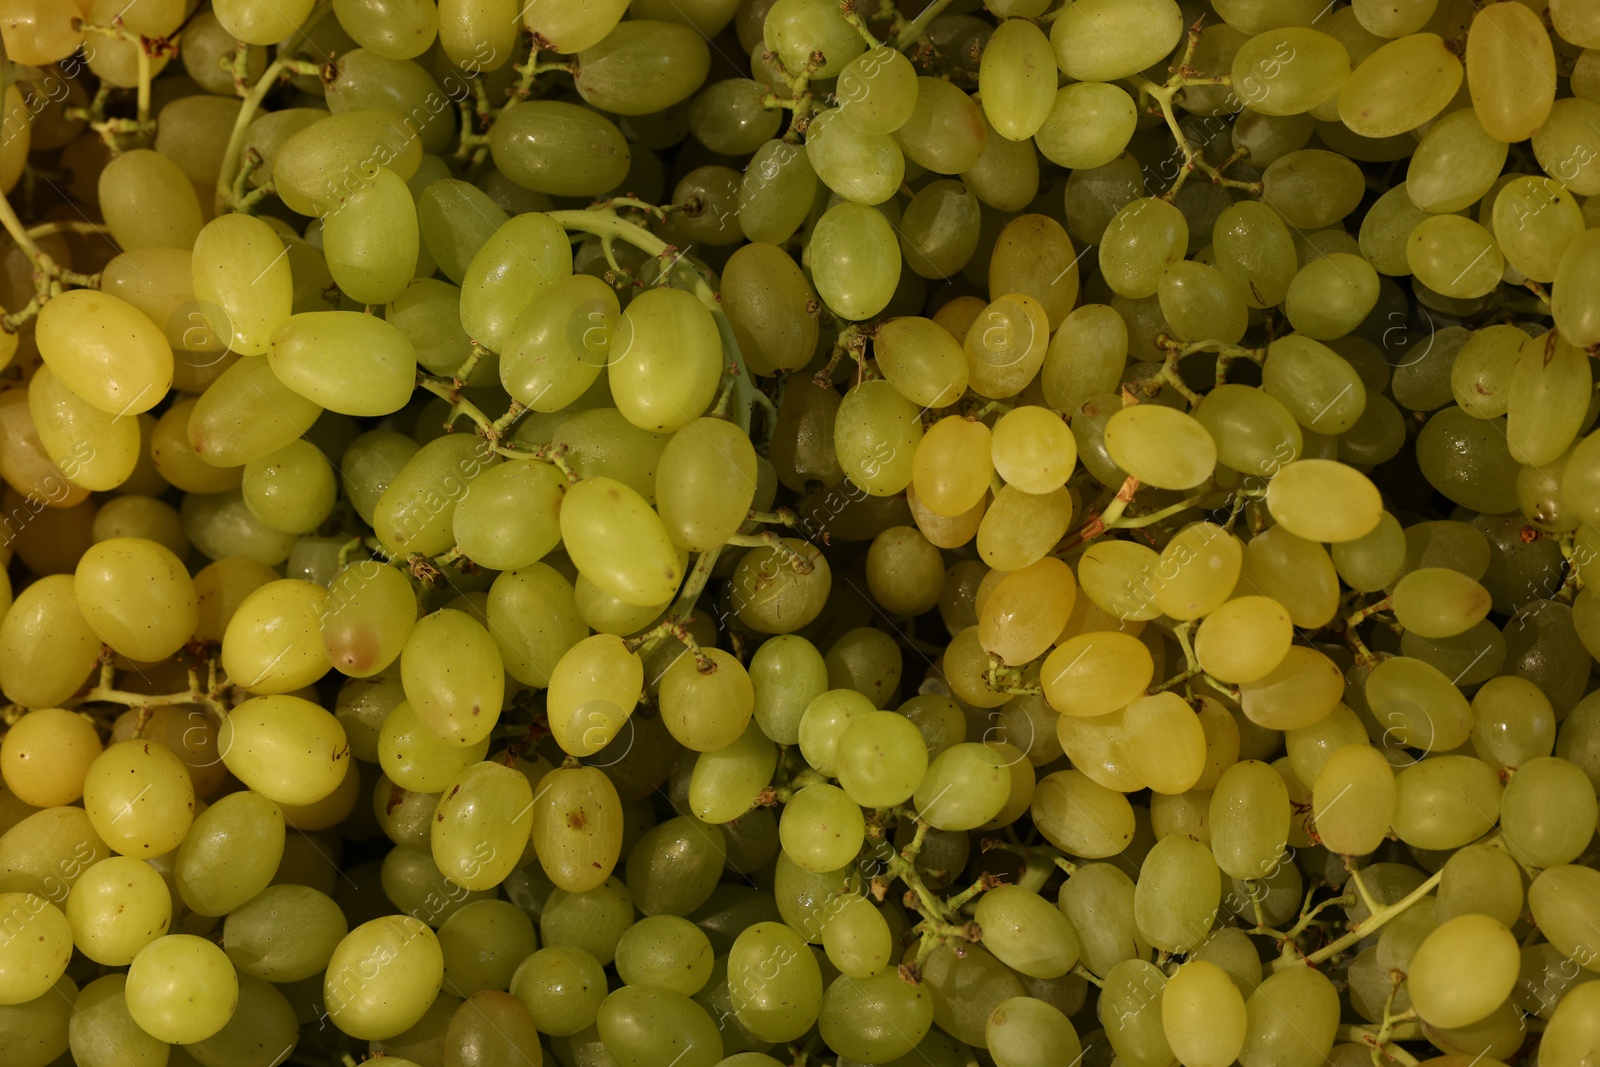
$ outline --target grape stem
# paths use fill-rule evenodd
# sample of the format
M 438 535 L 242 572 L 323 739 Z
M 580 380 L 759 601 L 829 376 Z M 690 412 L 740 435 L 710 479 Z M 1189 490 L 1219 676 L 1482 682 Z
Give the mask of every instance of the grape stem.
M 932 0 L 923 11 L 900 27 L 895 37 L 894 44 L 895 48 L 901 50 L 926 39 L 928 26 L 951 4 L 952 0 Z
M 269 65 L 243 102 L 224 152 L 216 186 L 215 213 L 220 215 L 230 209 L 229 194 L 233 187 L 233 172 L 239 164 L 245 133 L 265 99 L 283 76 L 294 74 L 322 76 L 322 67 L 308 61 L 279 57 Z M 309 26 L 317 19 L 314 11 L 305 25 Z
M 1357 632 L 1357 628 L 1362 622 L 1382 612 L 1392 610 L 1391 598 L 1386 596 L 1380 600 L 1359 610 L 1348 617 L 1345 624 L 1345 639 L 1355 653 L 1355 661 L 1358 666 L 1369 666 L 1377 662 L 1377 658 L 1364 643 Z
M 1184 157 L 1184 165 L 1173 184 L 1159 198 L 1172 202 L 1192 172 L 1197 169 L 1208 175 L 1215 184 L 1247 191 L 1259 196 L 1262 184 L 1237 181 L 1224 176 L 1221 169 L 1213 165 L 1191 145 L 1178 120 L 1173 106 L 1175 97 L 1186 87 L 1204 85 L 1231 85 L 1231 75 L 1205 76 L 1197 74 L 1190 65 L 1201 38 L 1203 18 L 1194 23 L 1189 29 L 1185 51 L 1165 84 L 1158 85 L 1146 78 L 1137 75 L 1132 79 L 1142 93 L 1156 102 L 1160 112 Z
M 1305 964 L 1312 965 L 1331 959 L 1362 940 L 1432 892 L 1442 880 L 1442 870 L 1433 874 L 1416 889 L 1395 904 L 1381 906 L 1372 910 L 1368 916 L 1353 925 L 1347 933 L 1304 958 Z
M 1098 514 L 1093 515 L 1081 526 L 1067 535 L 1050 554 L 1058 556 L 1103 534 L 1108 530 L 1122 526 L 1122 515 L 1134 496 L 1140 484 L 1139 478 L 1128 476 L 1118 490 L 1113 500 Z
M 114 685 L 114 670 L 110 649 L 105 649 L 102 654 L 97 684 L 85 693 L 76 703 L 114 703 L 138 709 L 135 727 L 135 734 L 142 732 L 154 708 L 165 705 L 200 704 L 220 717 L 225 717 L 227 710 L 223 702 L 223 696 L 232 686 L 225 678 L 219 678 L 216 658 L 207 658 L 207 683 L 202 686 L 196 669 L 190 668 L 188 672 L 189 687 L 185 692 L 157 695 L 140 694 L 116 689 Z

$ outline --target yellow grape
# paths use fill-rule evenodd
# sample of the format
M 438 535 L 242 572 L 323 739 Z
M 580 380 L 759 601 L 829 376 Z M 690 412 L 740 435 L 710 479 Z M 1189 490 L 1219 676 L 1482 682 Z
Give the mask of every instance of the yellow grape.
M 980 502 L 989 489 L 993 467 L 991 461 L 991 431 L 983 423 L 952 415 L 942 419 L 927 430 L 916 447 L 912 471 L 912 485 L 921 504 L 936 515 L 951 518 L 965 514 Z

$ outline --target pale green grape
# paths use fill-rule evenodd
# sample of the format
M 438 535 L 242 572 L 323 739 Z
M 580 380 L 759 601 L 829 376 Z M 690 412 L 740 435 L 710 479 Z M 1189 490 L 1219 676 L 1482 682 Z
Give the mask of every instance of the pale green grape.
M 709 406 L 721 377 L 722 351 L 715 320 L 697 296 L 681 289 L 652 288 L 634 299 L 623 314 L 613 335 L 608 377 L 617 408 L 633 426 L 655 433 L 672 433 L 682 428 Z
M 539 1031 L 557 1037 L 570 1036 L 593 1024 L 607 990 L 606 976 L 602 967 L 590 952 L 575 946 L 548 946 L 531 954 L 517 968 L 509 984 L 510 993 L 525 1007 Z
M 1161 273 L 1157 291 L 1162 313 L 1176 338 L 1189 341 L 1218 340 L 1231 344 L 1241 339 L 1248 325 L 1244 298 L 1232 281 L 1211 265 L 1193 261 L 1174 262 Z M 1290 311 L 1294 309 L 1292 285 Z
M 288 693 L 311 684 L 327 672 L 331 665 L 321 641 L 320 620 L 326 606 L 327 589 L 299 579 L 284 579 L 266 583 L 246 596 L 235 611 L 223 635 L 221 663 L 234 683 L 256 694 Z
M 1428 849 L 1454 849 L 1471 842 L 1492 828 L 1499 817 L 1502 789 L 1495 771 L 1482 761 L 1466 756 L 1434 755 L 1405 768 L 1396 775 L 1396 802 L 1392 822 L 1393 832 L 1405 843 Z
M 416 208 L 404 180 L 387 168 L 376 167 L 342 198 L 337 208 L 323 218 L 322 246 L 329 269 L 336 283 L 352 300 L 366 305 L 386 304 L 401 294 L 416 272 L 420 240 Z
M 1041 670 L 1041 681 L 1046 699 L 1056 711 L 1076 717 L 1092 717 L 1106 714 L 1124 707 L 1146 689 L 1153 677 L 1154 665 L 1149 649 L 1131 634 L 1117 630 L 1078 634 L 1061 643 L 1046 659 Z
M 1551 289 L 1551 311 L 1563 339 L 1574 346 L 1586 348 L 1600 341 L 1600 305 L 1593 296 L 1600 281 L 1600 236 L 1587 231 L 1570 243 L 1560 259 Z
M 1160 558 L 1152 549 L 1127 541 L 1102 541 L 1090 547 L 1080 559 L 1077 574 L 1083 594 L 1099 609 L 1118 619 L 1140 621 L 1154 618 L 1161 613 L 1152 593 Z
M 368 109 L 321 118 L 289 136 L 280 145 L 272 162 L 271 178 L 282 201 L 298 214 L 320 216 L 332 210 L 342 197 L 359 186 L 366 170 L 375 163 L 394 171 L 401 179 L 409 179 L 419 166 L 423 152 L 421 141 L 399 116 L 385 109 Z
M 569 488 L 560 508 L 560 526 L 567 549 L 579 571 L 595 585 L 626 603 L 644 606 L 664 603 L 677 589 L 684 570 L 661 519 L 639 494 L 620 482 L 602 476 L 583 479 Z
M 628 891 L 639 911 L 647 915 L 663 914 L 688 915 L 704 904 L 714 890 L 722 869 L 723 836 L 717 828 L 702 824 L 690 817 L 680 816 L 666 821 L 646 832 L 629 851 L 625 864 Z M 624 927 L 632 919 L 629 910 Z
M 398 658 L 415 622 L 417 608 L 416 593 L 400 570 L 368 560 L 352 564 L 334 576 L 319 622 L 323 647 L 329 661 L 348 678 L 369 678 L 385 670 Z
M 777 546 L 756 548 L 746 553 L 736 566 L 732 580 L 731 605 L 743 623 L 759 633 L 788 634 L 812 622 L 822 610 L 831 587 L 831 571 L 820 551 L 808 542 L 794 538 L 786 538 Z
M 1097 81 L 1073 82 L 1054 91 L 1048 101 L 1043 118 L 1032 133 L 1039 152 L 1053 163 L 1074 169 L 1092 169 L 1108 165 L 1125 151 L 1134 132 L 1138 118 L 1136 106 L 1127 92 L 1118 85 Z
M 944 565 L 937 547 L 914 527 L 896 526 L 884 531 L 874 539 L 867 556 L 867 572 L 868 588 L 879 605 L 892 614 L 907 617 L 920 615 L 935 605 L 942 582 Z
M 921 817 L 937 828 L 947 830 L 967 830 L 983 825 L 999 813 L 1010 796 L 1012 784 L 1005 757 L 994 749 L 975 743 L 953 745 L 933 759 L 913 798 Z
M 176 848 L 189 831 L 194 811 L 194 789 L 184 763 L 165 746 L 130 740 L 110 745 L 91 765 L 84 782 L 84 808 L 98 836 L 116 852 L 141 858 L 160 856 Z
M 1366 476 L 1350 467 L 1333 461 L 1309 459 L 1290 463 L 1281 468 L 1268 484 L 1266 500 L 1273 517 L 1290 532 L 1311 541 L 1338 542 L 1358 540 L 1376 528 L 1382 514 L 1382 501 L 1378 490 Z M 1445 633 L 1426 636 L 1450 636 Z
M 1464 77 L 1461 63 L 1437 34 L 1416 33 L 1388 43 L 1362 61 L 1338 90 L 1338 118 L 1355 133 L 1368 138 L 1392 137 L 1411 130 L 1439 114 L 1455 95 Z
M 859 805 L 837 786 L 819 784 L 804 787 L 796 792 L 785 806 L 779 825 L 780 839 L 784 851 L 797 865 L 812 871 L 830 871 L 846 865 L 861 848 L 864 832 L 863 816 Z
M 1227 972 L 1217 965 L 1201 960 L 1193 960 L 1179 967 L 1161 990 L 1160 1011 L 1164 1034 L 1178 1061 L 1190 1067 L 1226 1067 L 1235 1061 L 1244 1045 L 1248 1026 L 1248 1019 L 1244 997 Z
M 720 546 L 739 530 L 756 490 L 756 454 L 747 436 L 734 424 L 720 418 L 701 418 L 678 430 L 662 455 L 657 474 L 658 509 L 669 536 L 679 548 L 701 553 Z
M 169 1060 L 169 1045 L 144 1032 L 129 1014 L 125 995 L 126 977 L 123 973 L 113 973 L 88 983 L 69 1004 L 68 1038 L 73 1061 L 83 1067 L 163 1067 Z M 48 1061 L 39 1060 L 40 1067 Z
M 504 696 L 504 671 L 499 651 L 489 630 L 472 615 L 455 609 L 443 609 L 420 618 L 410 632 L 399 659 L 407 703 L 437 737 L 461 748 L 476 745 L 489 737 L 499 717 Z
M 1096 1006 L 1098 1018 L 1104 1028 L 1105 1036 L 1119 1059 L 1138 1064 L 1170 1063 L 1174 1061 L 1173 1051 L 1166 1040 L 1162 1015 L 1161 1002 L 1168 977 L 1154 965 L 1141 957 L 1120 961 L 1106 973 L 1103 990 Z
M 1165 267 L 1183 259 L 1188 242 L 1188 227 L 1182 211 L 1162 199 L 1151 197 L 1134 200 L 1118 213 L 1108 227 L 1100 246 L 1099 263 L 1102 275 L 1115 293 L 1132 298 L 1143 298 L 1156 294 Z
M 1297 458 L 1304 453 L 1303 435 L 1296 418 L 1285 404 L 1265 390 L 1234 384 L 1223 384 L 1207 394 L 1193 415 L 1206 429 L 1216 443 L 1218 462 L 1237 471 L 1270 477 L 1284 464 Z
M 1512 457 L 1522 464 L 1537 466 L 1555 461 L 1575 440 L 1585 420 L 1588 408 L 1587 399 L 1592 383 L 1586 352 L 1561 337 L 1532 338 L 1521 350 L 1512 376 L 1508 397 L 1506 432 Z
M 484 761 L 469 767 L 453 780 L 439 804 L 431 826 L 432 855 L 440 870 L 455 883 L 469 890 L 488 890 L 501 883 L 521 859 L 532 825 L 532 792 L 527 778 L 516 770 L 501 763 Z
M 5 915 L 8 932 L 5 955 L 0 960 L 0 1005 L 19 1005 L 47 994 L 63 974 L 73 949 L 73 933 L 68 921 L 54 904 L 32 893 L 0 893 L 0 912 Z
M 1282 302 L 1299 266 L 1292 239 L 1281 216 L 1269 206 L 1255 201 L 1241 201 L 1223 211 L 1213 224 L 1212 237 L 1216 267 L 1234 283 L 1250 307 L 1261 308 L 1272 307 Z
M 600 41 L 616 26 L 629 5 L 623 0 L 594 0 L 579 6 L 568 5 L 556 0 L 531 0 L 521 9 L 521 18 L 528 29 L 543 36 L 553 50 L 564 53 L 577 53 Z
M 1487 133 L 1477 112 L 1465 108 L 1445 115 L 1432 124 L 1412 158 L 1407 172 L 1405 188 L 1413 203 L 1422 210 L 1432 213 L 1454 212 L 1471 206 L 1488 193 L 1503 169 L 1508 145 Z
M 950 277 L 960 271 L 971 259 L 980 235 L 980 205 L 975 196 L 961 183 L 950 178 L 930 183 L 918 192 L 906 207 L 898 231 L 902 254 L 907 265 L 919 276 L 934 279 Z
M 646 918 L 630 927 L 618 944 L 616 963 L 618 973 L 628 985 L 648 985 L 691 996 L 700 991 L 711 976 L 713 960 L 712 947 L 705 933 L 693 923 L 676 916 L 660 915 Z
M 970 169 L 981 155 L 987 136 L 988 126 L 982 110 L 967 94 L 949 81 L 931 77 L 918 77 L 916 85 L 916 102 L 910 116 L 892 135 L 907 159 L 937 174 L 955 175 Z
M 1263 174 L 1263 199 L 1282 215 L 1287 223 L 1301 229 L 1313 230 L 1331 226 L 1349 215 L 1360 202 L 1365 192 L 1365 179 L 1356 163 L 1336 153 L 1318 149 L 1306 149 L 1284 155 L 1267 167 Z
M 864 52 L 865 44 L 854 28 L 841 17 L 840 13 L 824 0 L 779 0 L 769 7 L 762 31 L 767 50 L 776 52 L 784 67 L 793 72 L 809 71 L 812 77 L 824 78 L 838 76 L 848 63 Z M 812 53 L 821 53 L 823 58 L 819 67 L 812 63 Z
M 1134 919 L 1133 908 L 1135 885 L 1131 878 L 1113 863 L 1090 863 L 1079 866 L 1077 872 L 1061 887 L 1058 906 L 1071 922 L 1080 939 L 1083 963 L 1095 974 L 1105 976 L 1117 963 L 1146 956 L 1151 948 L 1141 937 Z
M 1206 616 L 1221 607 L 1234 591 L 1242 571 L 1243 547 L 1237 538 L 1210 522 L 1194 522 L 1180 529 L 1163 549 L 1158 564 L 1158 573 L 1161 579 L 1154 589 L 1155 601 L 1163 613 L 1175 619 L 1190 620 Z
M 1376 305 L 1380 292 L 1379 279 L 1373 267 L 1359 256 L 1341 252 L 1315 259 L 1297 273 L 1285 297 L 1285 311 L 1291 324 L 1300 335 L 1323 341 L 1343 337 L 1358 327 Z
M 421 1018 L 437 996 L 443 977 L 443 958 L 437 937 L 425 923 L 408 916 L 387 916 L 359 925 L 341 940 L 329 960 L 323 982 L 323 995 L 329 1020 L 344 1033 L 363 1040 L 384 1040 L 404 1032 Z
M 779 242 L 788 240 L 806 220 L 817 186 L 817 178 L 804 150 L 778 138 L 768 141 L 756 150 L 740 184 L 738 217 L 740 228 L 751 241 Z
M 1165 58 L 1183 36 L 1183 14 L 1173 0 L 1137 0 L 1131 3 L 1117 3 L 1112 0 L 1077 0 L 1051 26 L 1051 41 L 1060 70 L 1075 81 L 1109 81 L 1131 76 Z
M 1207 749 L 1204 729 L 1185 701 L 1174 693 L 1166 692 L 1138 699 L 1129 704 L 1125 712 L 1124 727 L 1130 737 L 1149 738 L 1148 742 L 1137 745 L 1128 752 L 1129 765 L 1134 774 L 1155 793 L 1170 795 L 1181 794 L 1193 787 L 1205 769 Z
M 1330 850 L 1346 855 L 1366 855 L 1376 850 L 1386 836 L 1396 805 L 1395 776 L 1383 754 L 1363 741 L 1346 745 L 1331 753 L 1315 780 L 1313 791 L 1313 811 L 1318 834 Z
M 303 439 L 299 439 L 270 454 L 246 464 L 241 488 L 247 508 L 269 529 L 286 534 L 303 534 L 315 531 L 333 510 L 338 488 L 332 466 L 316 447 Z
M 1341 433 L 1353 426 L 1366 407 L 1366 390 L 1354 368 L 1325 345 L 1297 333 L 1272 342 L 1263 369 L 1263 390 L 1286 407 L 1303 428 L 1321 433 Z M 1280 463 L 1294 457 L 1277 457 Z
M 1311 1067 L 1324 1062 L 1333 1045 L 1339 1020 L 1339 999 L 1331 981 L 1319 971 L 1309 967 L 1288 967 L 1267 977 L 1247 1000 L 1247 1034 L 1238 1061 L 1245 1067 Z
M 818 1028 L 825 1042 L 842 1055 L 866 1062 L 885 1063 L 910 1053 L 929 1032 L 935 1018 L 937 993 L 909 983 L 890 968 L 868 978 L 838 977 L 830 983 L 822 1000 Z M 981 1028 L 981 1019 L 972 1021 Z
M 330 795 L 345 780 L 350 754 L 343 728 L 334 716 L 308 700 L 287 694 L 255 697 L 234 708 L 219 728 L 217 746 L 226 766 L 239 779 L 275 804 L 310 805 Z
M 1214 789 L 1210 806 L 1211 849 L 1217 865 L 1233 879 L 1264 879 L 1270 877 L 1283 862 L 1291 817 L 1288 792 L 1283 779 L 1271 765 L 1255 760 L 1242 760 L 1223 772 Z
M 435 5 L 419 0 L 390 0 L 377 4 L 362 0 L 337 0 L 333 7 L 340 24 L 361 46 L 387 58 L 398 60 L 410 59 L 428 50 L 437 35 L 438 15 Z
M 615 291 L 603 282 L 586 274 L 561 277 L 538 293 L 517 318 L 503 345 L 499 367 L 500 381 L 510 396 L 536 412 L 554 412 L 571 404 L 592 385 L 611 357 L 611 344 L 620 311 Z
M 582 99 L 597 110 L 621 115 L 645 115 L 687 100 L 702 85 L 710 66 L 710 53 L 704 37 L 693 28 L 676 23 L 635 17 L 614 27 L 603 39 L 579 53 L 574 83 Z
M 828 209 L 814 227 L 808 251 L 812 275 L 819 294 L 830 309 L 843 318 L 853 320 L 867 319 L 882 311 L 893 294 L 901 266 L 900 249 L 892 227 L 881 213 L 862 204 L 843 203 Z
M 1451 393 L 1463 412 L 1481 418 L 1493 418 L 1505 414 L 1520 352 L 1529 342 L 1528 335 L 1515 327 L 1503 324 L 1494 324 L 1475 331 L 1458 353 L 1451 367 Z
M 901 127 L 911 116 L 917 101 L 916 69 L 900 50 L 887 46 L 867 50 L 849 61 L 838 74 L 835 93 L 839 100 L 839 115 L 852 127 L 864 134 L 888 135 Z
M 1543 282 L 1553 281 L 1565 249 L 1585 230 L 1585 220 L 1576 198 L 1562 182 L 1549 178 L 1523 175 L 1514 177 L 1496 192 L 1485 198 L 1493 200 L 1489 220 L 1480 220 L 1490 227 L 1508 264 L 1528 278 Z
M 1509 780 L 1501 800 L 1501 829 L 1514 856 L 1536 867 L 1553 867 L 1575 861 L 1589 844 L 1585 832 L 1595 820 L 1597 809 L 1594 784 L 1580 767 L 1559 757 L 1538 756 L 1523 763 Z
M 187 248 L 192 246 L 203 222 L 195 189 L 182 169 L 166 156 L 148 149 L 138 149 L 118 155 L 106 164 L 99 177 L 99 201 L 105 214 L 107 225 L 121 248 L 127 250 L 146 248 Z
M 1070 1021 L 1057 1007 L 1035 997 L 1014 997 L 1000 1003 L 991 1013 L 986 1023 L 984 1036 L 988 1050 L 998 1067 L 1043 1067 L 1063 1056 L 1074 1058 L 1081 1056 L 1082 1047 L 1077 1034 Z
M 1234 90 L 1253 113 L 1270 116 L 1293 116 L 1312 110 L 1337 92 L 1351 71 L 1351 57 L 1337 39 L 1323 32 L 1291 25 L 1256 34 L 1240 46 L 1234 57 L 1231 70 Z
M 173 654 L 191 638 L 198 619 L 198 603 L 194 585 L 180 559 L 167 547 L 143 538 L 112 538 L 89 547 L 78 562 L 72 583 L 78 607 L 101 638 L 121 653 L 136 661 L 155 662 Z
M 866 808 L 886 808 L 902 803 L 911 797 L 927 770 L 929 758 L 915 724 L 901 714 L 873 710 L 847 720 L 843 730 L 833 739 L 832 760 L 841 788 L 856 804 Z
M 373 316 L 353 312 L 335 311 L 304 313 L 290 317 L 273 335 L 267 356 L 274 374 L 293 391 L 322 407 L 350 415 L 386 415 L 398 410 L 409 399 L 415 380 L 416 355 L 410 341 L 399 330 Z
M 1448 638 L 1464 632 L 1486 616 L 1491 606 L 1490 594 L 1475 581 L 1450 568 L 1422 568 L 1407 573 L 1394 588 L 1391 598 L 1396 617 L 1407 630 L 1428 638 Z
M 1594 972 L 1600 940 L 1595 937 L 1594 924 L 1600 916 L 1600 873 L 1588 867 L 1564 865 L 1545 870 L 1534 880 L 1528 891 L 1528 902 L 1533 916 L 1543 934 L 1562 955 L 1587 961 L 1582 966 Z
M 1418 1013 L 1432 1025 L 1447 1028 L 1463 1027 L 1482 1020 L 1505 1000 L 1516 982 L 1521 963 L 1517 941 L 1502 923 L 1487 915 L 1467 914 L 1443 922 L 1418 946 L 1407 973 L 1407 986 Z
M 305 20 L 315 3 L 305 0 L 288 0 L 284 2 L 270 2 L 266 0 L 222 0 L 215 8 L 216 17 L 228 34 L 256 45 L 276 44 L 295 32 Z
M 125 416 L 148 410 L 164 396 L 173 381 L 172 351 L 160 329 L 131 304 L 112 295 L 89 289 L 74 289 L 50 300 L 38 316 L 35 333 L 39 352 L 61 385 L 107 415 Z
M 210 385 L 189 411 L 186 427 L 187 443 L 203 462 L 218 467 L 239 466 L 277 451 L 309 429 L 322 412 L 322 408 L 294 390 L 278 378 L 266 360 L 242 360 L 227 369 Z M 197 485 L 194 491 L 212 492 L 238 485 L 236 480 L 230 485 Z
M 1600 166 L 1596 165 L 1595 137 L 1592 126 L 1600 117 L 1600 102 L 1574 97 L 1569 97 L 1554 102 L 1547 119 L 1532 135 L 1532 147 L 1541 167 L 1555 180 L 1572 192 L 1584 196 L 1600 195 Z
M 778 760 L 778 753 L 757 723 L 750 723 L 737 741 L 722 749 L 700 754 L 696 759 L 689 786 L 689 802 L 691 813 L 704 822 L 725 825 L 749 812 L 755 804 L 759 793 L 769 782 Z
M 1123 794 L 1096 783 L 1079 770 L 1056 771 L 1039 781 L 1031 802 L 1031 814 L 1038 829 L 1051 843 L 1071 854 L 1091 859 L 1105 858 L 1119 854 L 1133 838 L 1136 823 L 1132 807 Z M 1076 930 L 1086 937 L 1088 928 L 1069 911 Z
M 980 62 L 978 86 L 985 113 L 993 129 L 1005 138 L 1016 141 L 1033 137 L 1050 113 L 1056 97 L 1054 61 L 1049 40 L 1037 26 L 1025 20 L 1013 19 L 1001 23 L 986 45 Z
M 1455 852 L 1444 866 L 1435 904 L 1435 918 L 1442 923 L 1462 915 L 1474 914 L 1488 916 L 1505 925 L 1514 925 L 1524 910 L 1523 875 L 1510 853 L 1490 846 L 1474 844 Z
M 912 485 L 921 504 L 937 516 L 958 517 L 970 511 L 983 500 L 994 472 L 991 456 L 992 437 L 987 425 L 955 416 L 946 416 L 928 429 L 916 446 L 912 467 Z
M 764 108 L 761 103 L 764 87 L 756 81 L 745 78 L 729 78 L 708 84 L 695 98 L 690 113 L 690 129 L 697 140 L 719 154 L 743 157 L 755 152 L 778 132 L 782 116 Z
M 239 1001 L 239 980 L 233 966 L 221 949 L 202 937 L 175 933 L 156 939 L 138 953 L 127 972 L 126 996 L 128 1012 L 142 1031 L 170 1044 L 188 1044 L 211 1038 L 226 1025 Z
M 1259 726 L 1281 730 L 1296 729 L 1316 722 L 1333 710 L 1343 696 L 1344 682 L 1337 665 L 1316 649 L 1291 644 L 1282 660 L 1272 671 L 1255 681 L 1241 684 L 1241 707 L 1246 717 Z
M 1552 1065 L 1579 1064 L 1600 1042 L 1600 1029 L 1595 1025 L 1596 1013 L 1600 1008 L 1600 982 L 1590 981 L 1577 986 L 1558 1002 L 1540 1042 L 1541 1061 Z
M 752 716 L 754 701 L 753 687 L 746 671 L 739 659 L 719 649 L 702 649 L 706 662 L 702 664 L 692 655 L 679 656 L 660 677 L 658 702 L 663 722 L 673 737 L 686 747 L 701 752 L 720 750 L 739 738 Z
M 1419 466 L 1428 482 L 1455 503 L 1491 514 L 1508 512 L 1517 508 L 1515 484 L 1519 465 L 1510 455 L 1505 424 L 1496 419 L 1475 418 L 1459 408 L 1450 407 L 1434 415 L 1423 428 L 1417 440 L 1416 453 Z
M 888 381 L 871 379 L 854 386 L 846 395 L 838 410 L 834 427 L 834 447 L 840 465 L 849 479 L 872 496 L 890 496 L 903 490 L 911 481 L 914 460 L 923 433 L 916 406 L 899 394 Z
M 177 853 L 173 879 L 184 903 L 197 914 L 213 916 L 226 915 L 267 887 L 282 858 L 285 831 L 284 816 L 272 802 L 251 791 L 226 795 L 199 815 Z
M 1486 295 L 1498 285 L 1505 265 L 1505 258 L 1490 232 L 1471 220 L 1454 215 L 1433 215 L 1419 223 L 1408 240 L 1406 251 L 1408 264 L 1420 283 L 1446 296 L 1468 299 Z
M 140 425 L 138 419 L 111 416 L 65 387 L 47 365 L 38 367 L 27 385 L 28 411 L 44 452 L 72 485 L 91 490 L 112 490 L 124 484 L 134 473 L 140 458 Z
M 488 240 L 508 219 L 508 214 L 483 191 L 465 182 L 452 179 L 443 179 L 430 183 L 417 198 L 417 212 L 420 237 L 427 252 L 450 281 L 458 285 L 463 281 L 472 258 Z M 389 320 L 400 327 L 391 308 Z
M 869 205 L 882 203 L 890 199 L 899 188 L 904 176 L 905 163 L 901 149 L 887 133 L 865 132 L 851 125 L 842 107 L 824 111 L 815 116 L 807 130 L 805 155 L 810 167 L 825 185 L 847 201 Z
M 1025 297 L 1037 304 L 1047 320 L 1049 331 L 1057 330 L 1076 304 L 1080 286 L 1079 255 L 1074 249 L 1072 240 L 1059 222 L 1046 215 L 1030 213 L 1018 216 L 1006 224 L 996 237 L 987 272 L 989 298 L 997 304 L 1008 295 L 1013 299 Z M 1031 380 L 1039 365 L 1039 360 L 1029 363 L 1024 382 Z M 988 349 L 1000 347 L 990 343 Z
M 295 885 L 272 885 L 228 914 L 223 927 L 223 948 L 240 972 L 278 983 L 298 981 L 320 973 L 348 931 L 345 917 L 331 898 L 312 888 Z
M 742 1026 L 764 1041 L 792 1040 L 815 1022 L 823 1003 L 823 982 L 815 957 L 798 933 L 781 923 L 762 922 L 751 925 L 737 936 L 728 954 L 728 984 L 732 1005 Z
M 980 897 L 974 917 L 983 930 L 984 944 L 1001 962 L 1025 975 L 1037 978 L 1056 978 L 1069 972 L 1077 962 L 1080 950 L 1077 935 L 1066 915 L 1030 890 L 1019 886 L 999 886 Z
M 597 769 L 577 767 L 551 770 L 539 784 L 539 791 L 532 803 L 531 840 L 545 874 L 562 891 L 581 894 L 604 885 L 618 861 L 622 849 L 624 828 L 622 803 L 611 780 Z
M 789 255 L 773 243 L 753 243 L 736 250 L 722 272 L 721 302 L 748 368 L 759 374 L 798 369 L 810 361 L 816 347 L 819 325 L 806 309 L 816 296 L 801 270 Z M 877 349 L 881 363 L 882 348 Z

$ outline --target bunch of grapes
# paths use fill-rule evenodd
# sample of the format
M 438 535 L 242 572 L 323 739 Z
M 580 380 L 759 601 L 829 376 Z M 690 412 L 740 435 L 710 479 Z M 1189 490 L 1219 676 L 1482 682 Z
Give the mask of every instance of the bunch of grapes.
M 543 1067 L 1324 1067 L 1600 1064 L 1600 388 L 1600 2 L 1563 0 L 0 0 L 0 930 L 0 1063 L 34 1067 Z

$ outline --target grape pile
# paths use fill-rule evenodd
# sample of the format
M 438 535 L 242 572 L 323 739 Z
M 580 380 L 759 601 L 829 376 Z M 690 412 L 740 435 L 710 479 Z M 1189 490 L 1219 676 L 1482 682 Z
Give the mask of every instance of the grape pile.
M 1600 389 L 1600 2 L 1561 0 L 0 0 L 0 945 L 0 1063 L 17 1067 L 666 1067 L 1315 1067 L 1600 1064 Z

